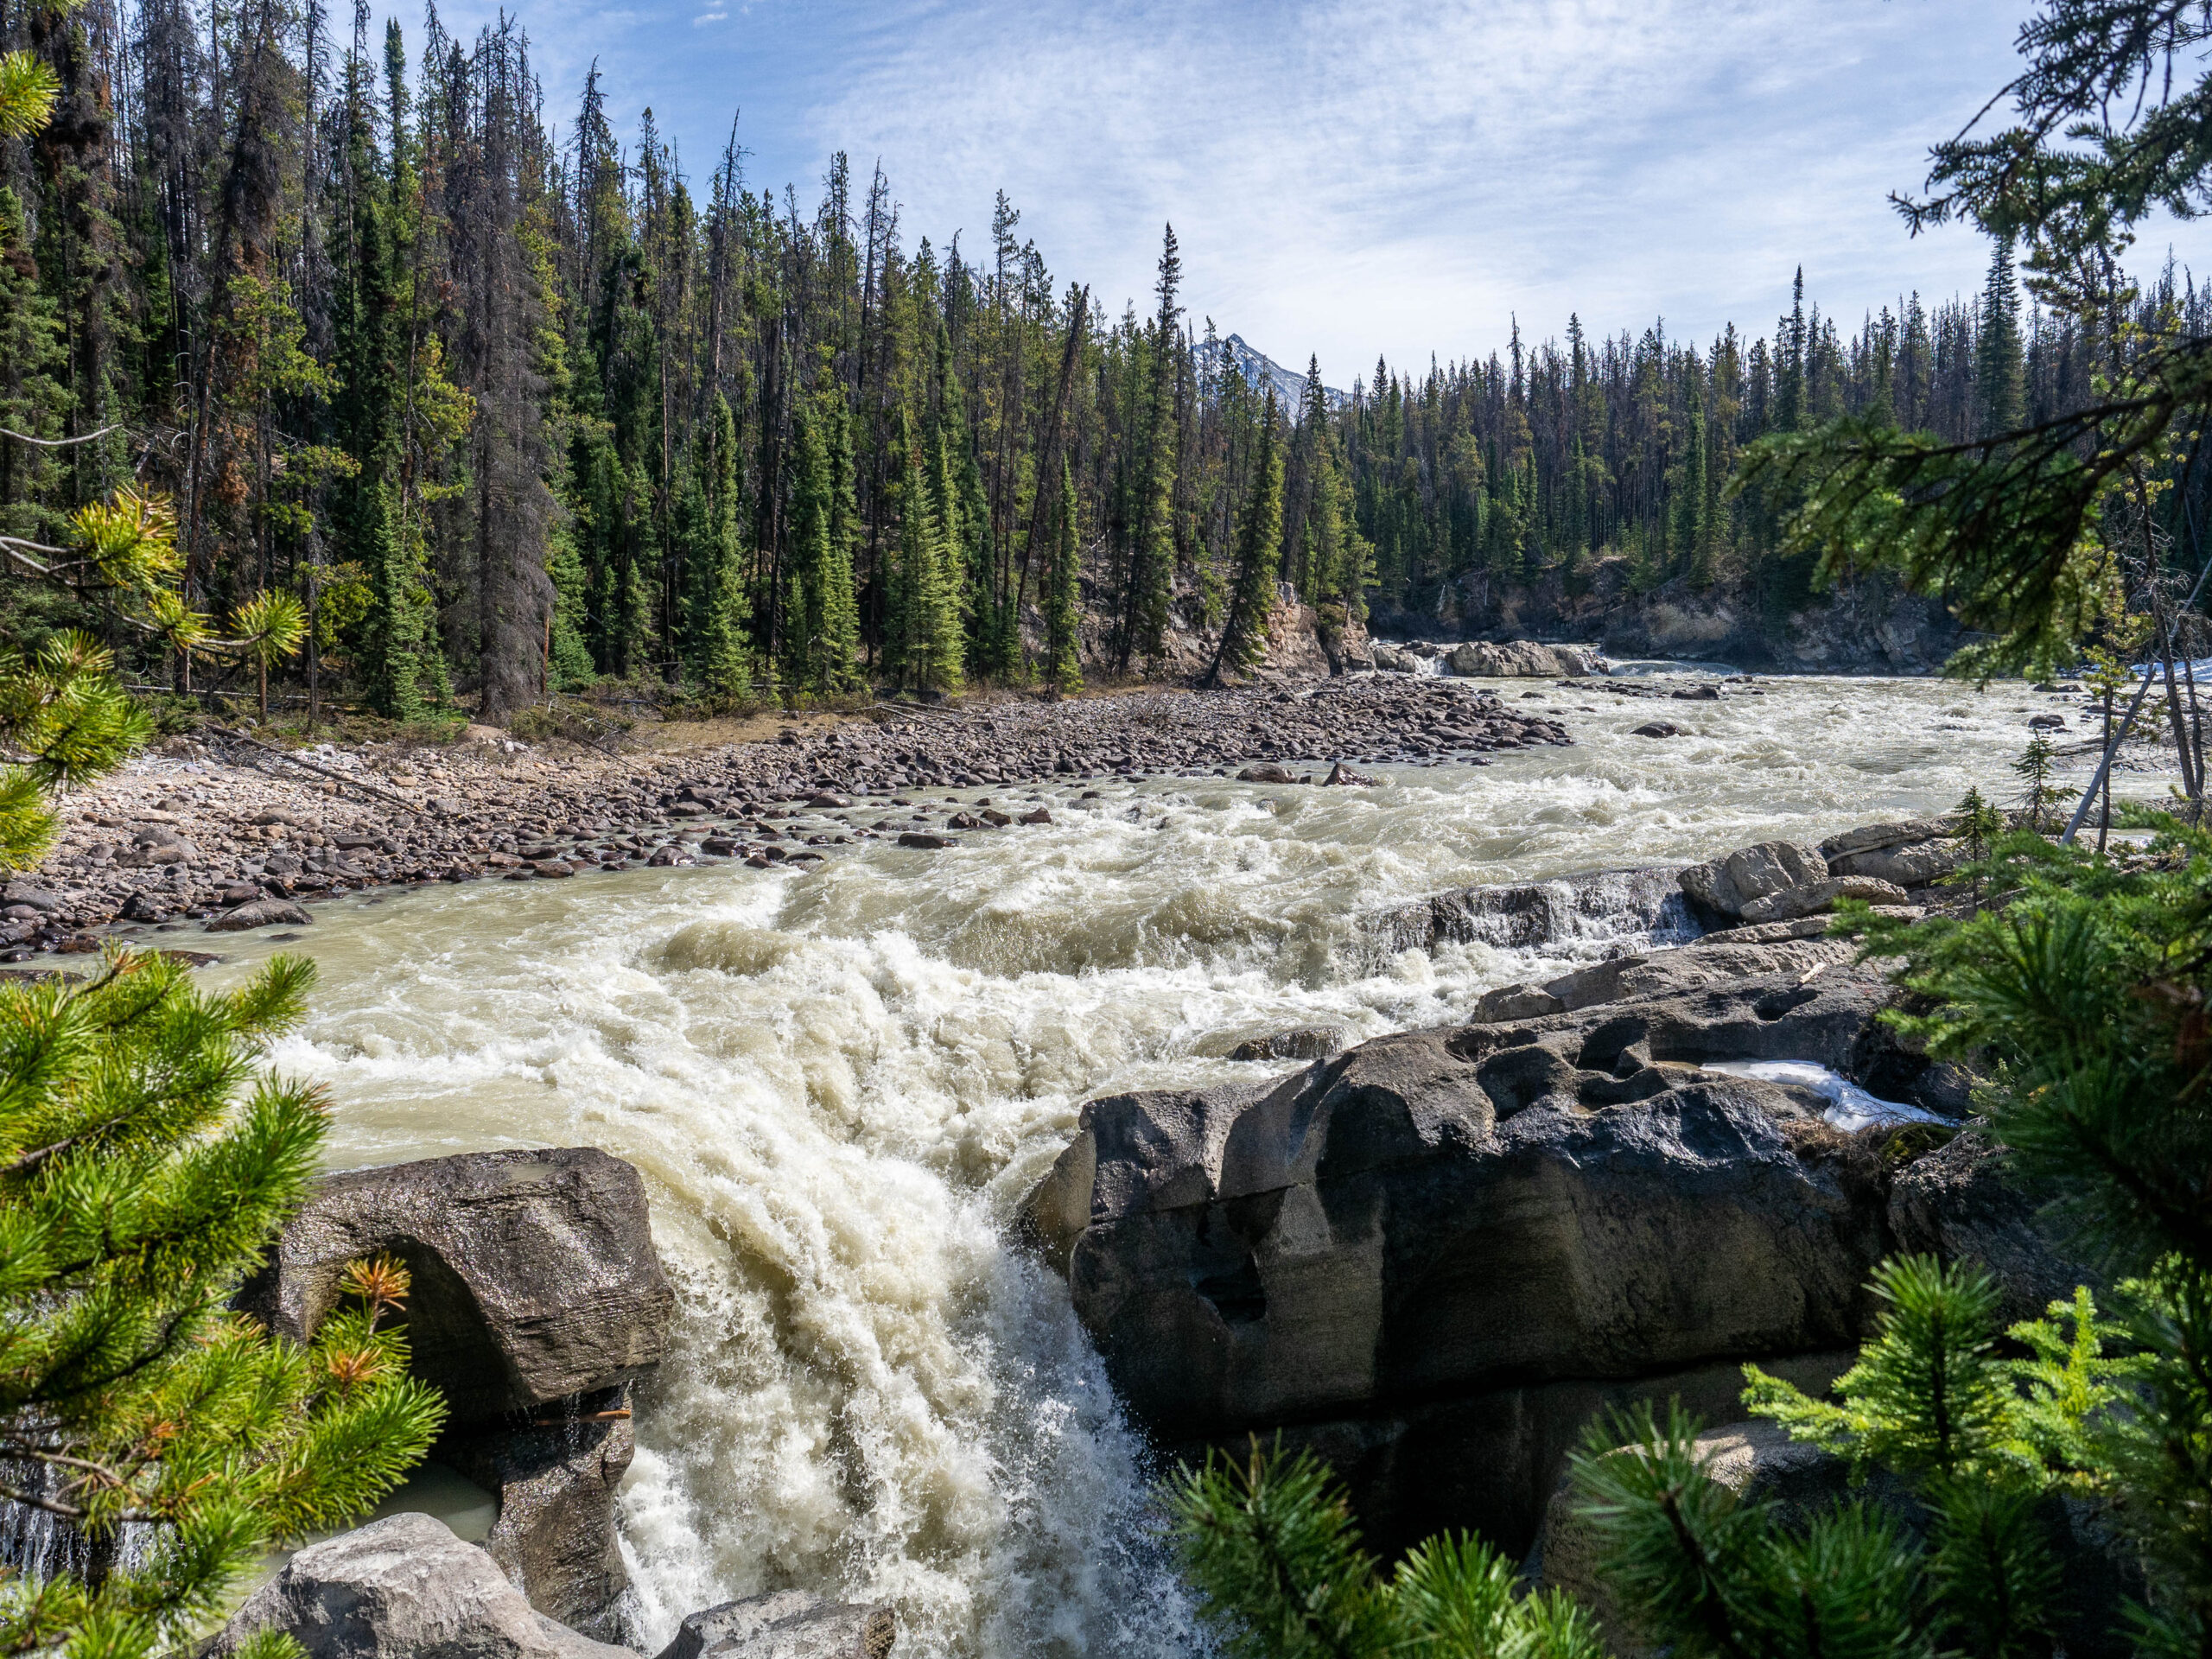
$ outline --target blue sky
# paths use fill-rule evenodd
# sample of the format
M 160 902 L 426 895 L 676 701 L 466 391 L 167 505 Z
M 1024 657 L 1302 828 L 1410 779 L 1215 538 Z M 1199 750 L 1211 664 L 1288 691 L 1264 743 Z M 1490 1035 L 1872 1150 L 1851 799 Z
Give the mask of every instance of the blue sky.
M 566 131 L 586 68 L 597 57 L 618 132 L 627 141 L 648 104 L 696 181 L 709 174 L 736 110 L 749 181 L 815 200 L 831 152 L 845 149 L 861 179 L 880 156 L 900 205 L 906 239 L 985 241 L 995 189 L 1006 188 L 1058 282 L 1084 280 L 1113 308 L 1148 288 L 1163 220 L 1176 225 L 1191 310 L 1294 365 L 1317 352 L 1330 383 L 1346 386 L 1382 353 L 1407 366 L 1503 348 L 1513 315 L 1534 339 L 1562 333 L 1571 309 L 1593 334 L 1665 322 L 1670 334 L 1706 340 L 1731 318 L 1754 334 L 1769 330 L 1802 260 L 1811 295 L 1848 322 L 1910 288 L 1938 298 L 1978 286 L 1987 247 L 1961 228 L 1909 238 L 1885 196 L 1920 182 L 1928 143 L 1955 130 L 2010 74 L 2024 0 L 1313 0 L 1312 3 L 1039 0 L 518 0 L 554 117 Z M 2150 251 L 2212 270 L 2212 235 L 2193 225 L 2160 229 Z M 456 34 L 490 19 L 467 3 L 444 13 Z

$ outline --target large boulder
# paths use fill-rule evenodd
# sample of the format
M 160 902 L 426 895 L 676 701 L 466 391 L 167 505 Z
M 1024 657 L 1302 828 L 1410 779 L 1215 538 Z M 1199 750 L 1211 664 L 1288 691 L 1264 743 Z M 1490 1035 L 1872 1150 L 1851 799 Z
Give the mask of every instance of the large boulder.
M 725 1604 L 685 1617 L 676 1637 L 659 1654 L 658 1659 L 885 1659 L 894 1645 L 897 1629 L 894 1613 L 882 1604 L 835 1604 L 806 1592 L 786 1589 Z
M 1526 639 L 1499 644 L 1477 641 L 1461 644 L 1449 652 L 1445 664 L 1452 675 L 1483 677 L 1579 677 L 1605 672 L 1598 651 L 1587 646 L 1545 645 Z
M 1832 860 L 1830 868 L 1839 877 L 1873 878 L 1905 889 L 1929 886 L 1952 874 L 1964 860 L 1956 842 L 1932 840 L 1912 845 L 1885 848 L 1844 855 Z
M 218 1657 L 232 1654 L 256 1633 L 275 1630 L 296 1638 L 310 1659 L 635 1659 L 628 1649 L 592 1641 L 535 1611 L 485 1552 L 460 1540 L 442 1522 L 426 1515 L 399 1514 L 304 1548 L 247 1599 L 211 1642 L 206 1652 Z
M 339 1300 L 343 1266 L 353 1258 L 389 1253 L 404 1262 L 414 1279 L 407 1314 L 416 1371 L 444 1392 L 454 1423 L 492 1421 L 629 1382 L 664 1357 L 673 1296 L 652 1243 L 644 1186 L 633 1167 L 594 1147 L 472 1154 L 337 1174 L 322 1180 L 305 1209 L 284 1229 L 270 1262 L 240 1293 L 239 1306 L 281 1333 L 302 1340 Z
M 1962 860 L 1958 846 L 1949 836 L 1948 828 L 1941 821 L 1916 819 L 1860 826 L 1821 842 L 1820 850 L 1833 877 L 1871 877 L 1908 889 L 1929 885 L 1951 874 Z
M 1890 882 L 1864 874 L 1833 877 L 1768 894 L 1743 905 L 1739 913 L 1743 921 L 1752 925 L 1795 920 L 1831 910 L 1840 899 L 1858 899 L 1874 906 L 1902 906 L 1910 902 L 1904 889 Z
M 1541 988 L 1562 1010 L 1573 1010 L 1753 976 L 1808 969 L 1850 961 L 1858 949 L 1848 940 L 1815 938 L 1759 943 L 1701 942 L 1694 946 L 1624 956 L 1546 982 Z M 1497 1017 L 1486 1010 L 1508 1006 L 1503 1000 L 1494 1005 L 1487 996 L 1478 1005 L 1477 1020 L 1487 1023 Z
M 1913 819 L 1859 826 L 1824 840 L 1818 848 L 1821 856 L 1834 864 L 1836 861 L 1862 854 L 1921 843 L 1945 836 L 1949 832 L 1940 820 Z
M 1888 1199 L 1888 1219 L 1899 1249 L 1980 1264 L 1995 1277 L 2003 1292 L 2003 1320 L 2006 1323 L 2042 1317 L 2051 1301 L 2069 1300 L 2079 1284 L 2101 1290 L 2107 1280 L 2093 1266 L 2056 1245 L 2037 1214 L 2049 1196 L 2037 1192 L 2009 1168 L 2001 1149 L 1980 1127 L 1970 1127 L 1898 1173 Z
M 1689 938 L 1697 930 L 1673 868 L 1646 868 L 1579 872 L 1533 882 L 1479 886 L 1448 891 L 1378 913 L 1367 931 L 1391 953 L 1410 949 L 1430 950 L 1445 943 L 1480 943 L 1505 950 L 1562 942 L 1643 935 Z
M 627 1579 L 615 1534 L 614 1491 L 633 1453 L 627 1386 L 664 1355 L 673 1296 L 652 1243 L 644 1187 L 633 1166 L 587 1147 L 467 1154 L 332 1175 L 281 1235 L 271 1262 L 240 1293 L 239 1306 L 284 1335 L 304 1338 L 338 1300 L 343 1265 L 353 1258 L 390 1253 L 411 1271 L 407 1319 L 414 1370 L 443 1391 L 451 1414 L 436 1455 L 499 1496 L 499 1511 L 484 1549 L 539 1611 L 597 1637 L 621 1637 Z
M 1745 1357 L 1796 1361 L 1831 1375 L 1862 1332 L 1865 1279 L 1887 1248 L 1885 1202 L 1871 1160 L 1840 1155 L 1840 1137 L 1793 1091 L 1695 1070 L 1700 1058 L 1795 1058 L 1841 1066 L 1887 988 L 1840 965 L 1807 983 L 1788 973 L 1521 1022 L 1382 1038 L 1274 1084 L 1243 1090 L 1125 1096 L 1090 1104 L 1079 1135 L 1028 1205 L 1031 1230 L 1064 1253 L 1074 1301 L 1130 1408 L 1160 1437 L 1185 1448 L 1286 1428 L 1346 1475 L 1372 1538 L 1387 1546 L 1439 1524 L 1475 1525 L 1510 1547 L 1527 1542 L 1580 1426 L 1598 1406 L 1664 1388 L 1726 1405 L 1732 1367 Z
M 1756 845 L 1680 872 L 1680 887 L 1700 909 L 1726 918 L 1740 918 L 1748 905 L 1773 894 L 1826 880 L 1829 875 L 1827 863 L 1816 849 L 1777 840 Z
M 594 1637 L 620 1641 L 629 1635 L 626 1592 L 629 1583 L 616 1526 L 616 1491 L 635 1453 L 626 1389 L 617 1388 L 579 1396 L 548 1417 L 506 1429 L 448 1433 L 439 1454 L 470 1480 L 498 1495 L 498 1513 L 481 1547 L 509 1580 L 524 1591 L 534 1607 Z

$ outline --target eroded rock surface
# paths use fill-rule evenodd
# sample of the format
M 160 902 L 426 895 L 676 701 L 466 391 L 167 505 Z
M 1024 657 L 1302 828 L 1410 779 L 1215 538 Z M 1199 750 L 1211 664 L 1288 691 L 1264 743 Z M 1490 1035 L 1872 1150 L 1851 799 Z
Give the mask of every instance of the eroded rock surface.
M 897 1624 L 892 1610 L 880 1604 L 835 1604 L 805 1592 L 787 1589 L 732 1602 L 687 1616 L 676 1636 L 658 1659 L 885 1659 L 895 1644 Z
M 591 1147 L 468 1154 L 333 1175 L 282 1234 L 270 1264 L 240 1292 L 239 1305 L 283 1334 L 302 1338 L 339 1301 L 343 1266 L 354 1258 L 390 1253 L 408 1265 L 413 1281 L 406 1313 L 414 1370 L 443 1391 L 451 1414 L 436 1455 L 499 1497 L 499 1513 L 483 1548 L 537 1610 L 596 1637 L 624 1635 L 627 1577 L 615 1538 L 614 1491 L 632 1455 L 628 1385 L 664 1355 L 673 1296 L 652 1245 L 643 1185 L 632 1166 Z
M 1388 1551 L 1442 1526 L 1474 1526 L 1512 1548 L 1528 1543 L 1581 1426 L 1602 1406 L 1678 1395 L 1709 1421 L 1732 1417 L 1746 1358 L 1819 1388 L 1848 1363 L 1872 1313 L 1866 1279 L 1903 1236 L 1958 1255 L 1999 1256 L 2029 1224 L 1992 1188 L 1988 1221 L 1970 1225 L 1936 1171 L 1893 1185 L 1878 1129 L 1855 1138 L 1830 1128 L 1811 1092 L 1703 1071 L 1719 1060 L 1806 1060 L 1855 1079 L 1877 1065 L 1893 1091 L 1931 1069 L 1873 1020 L 1896 993 L 1842 941 L 1784 938 L 1744 945 L 1701 944 L 1599 967 L 1618 981 L 1588 1005 L 1374 1040 L 1289 1076 L 1225 1089 L 1131 1094 L 1090 1103 L 1075 1140 L 1026 1207 L 1026 1228 L 1068 1275 L 1075 1302 L 1134 1414 L 1181 1451 L 1278 1433 L 1322 1454 L 1350 1484 L 1371 1542 Z M 1703 978 L 1640 988 L 1634 976 L 1660 964 Z
M 209 1654 L 227 1656 L 257 1632 L 276 1630 L 296 1637 L 311 1659 L 634 1659 L 629 1649 L 594 1642 L 535 1611 L 483 1551 L 458 1539 L 444 1524 L 427 1516 L 402 1513 L 308 1546 L 249 1598 L 212 1641 Z

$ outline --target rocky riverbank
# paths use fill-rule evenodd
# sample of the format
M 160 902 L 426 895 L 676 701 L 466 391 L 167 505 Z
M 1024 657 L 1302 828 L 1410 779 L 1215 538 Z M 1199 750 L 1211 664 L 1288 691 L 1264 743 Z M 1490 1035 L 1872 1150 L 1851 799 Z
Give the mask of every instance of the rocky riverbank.
M 817 860 L 875 837 L 928 848 L 963 832 L 1015 832 L 1044 808 L 1015 798 L 924 802 L 920 793 L 1142 775 L 1217 775 L 1258 766 L 1269 781 L 1356 782 L 1358 763 L 1483 764 L 1492 752 L 1571 741 L 1560 722 L 1462 682 L 1362 675 L 1296 689 L 1261 686 L 1206 693 L 1151 692 L 966 708 L 880 707 L 865 717 L 793 721 L 772 740 L 678 753 L 615 753 L 560 741 L 538 748 L 475 728 L 474 742 L 279 752 L 239 734 L 208 732 L 68 799 L 61 844 L 35 877 L 10 883 L 0 900 L 0 954 L 19 962 L 39 950 L 94 950 L 99 924 L 201 918 L 213 929 L 300 923 L 303 899 L 378 884 L 480 879 L 560 879 L 598 870 L 736 859 L 759 866 Z

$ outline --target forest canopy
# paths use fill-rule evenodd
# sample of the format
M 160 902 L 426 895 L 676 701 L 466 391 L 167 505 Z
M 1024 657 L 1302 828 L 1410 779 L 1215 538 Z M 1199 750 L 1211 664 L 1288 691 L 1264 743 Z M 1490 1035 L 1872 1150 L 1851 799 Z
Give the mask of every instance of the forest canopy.
M 1847 416 L 1960 442 L 2077 406 L 2114 339 L 2148 318 L 2207 333 L 2207 297 L 2171 270 L 2100 320 L 2024 307 L 2001 245 L 1982 294 L 1932 302 L 1911 294 L 1850 326 L 1807 301 L 1802 274 L 1772 326 L 1693 342 L 1648 329 L 1527 342 L 1510 320 L 1502 353 L 1411 368 L 1379 360 L 1335 396 L 1315 364 L 1274 403 L 1185 295 L 1173 229 L 1165 232 L 1153 291 L 1120 309 L 1049 268 L 1002 194 L 981 243 L 914 233 L 880 166 L 862 180 L 840 154 L 810 200 L 747 179 L 736 131 L 702 175 L 689 170 L 648 110 L 620 122 L 596 70 L 557 124 L 517 22 L 457 40 L 430 8 L 417 29 L 263 1 L 200 9 L 187 0 L 90 0 L 73 10 L 6 0 L 0 49 L 46 88 L 45 123 L 0 135 L 0 537 L 51 545 L 79 510 L 130 486 L 168 499 L 187 604 L 218 614 L 283 593 L 308 613 L 304 651 L 276 668 L 295 698 L 346 696 L 400 720 L 458 706 L 497 721 L 557 690 L 647 682 L 711 700 L 835 698 L 879 685 L 933 692 L 1142 672 L 1180 624 L 1235 668 L 1256 648 L 1234 620 L 1276 580 L 1313 609 L 1325 643 L 1373 611 L 1387 625 L 1516 588 L 1581 592 L 1601 560 L 1621 559 L 1633 588 L 1728 587 L 1781 615 L 1811 594 L 1817 558 L 1789 545 L 1788 488 L 1728 488 L 1748 446 Z M 96 598 L 14 582 L 13 645 L 65 625 L 99 634 L 138 678 L 189 683 L 189 663 L 122 632 Z

